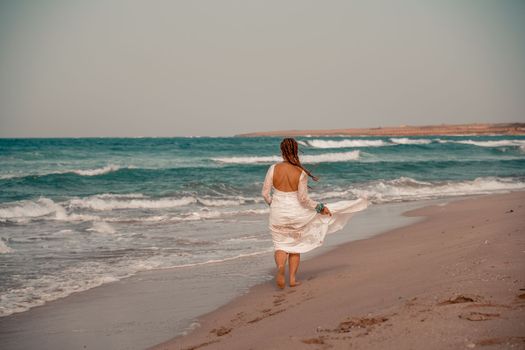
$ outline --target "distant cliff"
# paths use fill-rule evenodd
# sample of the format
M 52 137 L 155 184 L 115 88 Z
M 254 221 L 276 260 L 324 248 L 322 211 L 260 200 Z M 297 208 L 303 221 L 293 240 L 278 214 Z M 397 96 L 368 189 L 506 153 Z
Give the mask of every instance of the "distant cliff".
M 494 124 L 484 123 L 474 124 L 462 124 L 452 125 L 446 124 L 422 126 L 406 126 L 365 128 L 332 129 L 318 130 L 285 130 L 277 131 L 257 132 L 240 134 L 235 136 L 242 137 L 273 136 L 337 136 L 341 135 L 346 136 L 415 136 L 438 135 L 490 135 L 492 134 L 525 135 L 525 123 L 496 123 Z

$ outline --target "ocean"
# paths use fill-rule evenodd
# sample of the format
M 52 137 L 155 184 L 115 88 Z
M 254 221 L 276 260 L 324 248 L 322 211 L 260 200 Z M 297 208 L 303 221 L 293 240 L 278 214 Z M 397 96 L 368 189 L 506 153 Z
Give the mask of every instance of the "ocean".
M 268 209 L 259 193 L 269 164 L 280 161 L 279 137 L 177 137 L 164 138 L 0 139 L 0 316 L 7 316 L 67 295 L 131 276 L 141 271 L 164 268 L 201 266 L 269 253 L 274 249 L 266 225 Z M 352 199 L 365 193 L 374 204 L 424 200 L 465 195 L 494 193 L 525 189 L 525 137 L 521 136 L 466 136 L 399 137 L 298 137 L 301 158 L 305 166 L 321 179 L 317 182 L 310 181 L 311 197 L 324 202 Z

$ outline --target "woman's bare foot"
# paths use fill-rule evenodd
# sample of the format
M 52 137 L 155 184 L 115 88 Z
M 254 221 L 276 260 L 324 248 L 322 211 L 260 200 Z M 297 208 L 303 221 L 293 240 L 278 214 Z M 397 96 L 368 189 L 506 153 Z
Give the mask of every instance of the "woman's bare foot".
M 284 289 L 285 287 L 285 267 L 284 265 L 280 267 L 279 266 L 278 271 L 276 277 L 276 282 L 277 286 L 281 289 Z
M 300 281 L 290 281 L 290 287 L 295 287 L 300 285 L 303 283 Z

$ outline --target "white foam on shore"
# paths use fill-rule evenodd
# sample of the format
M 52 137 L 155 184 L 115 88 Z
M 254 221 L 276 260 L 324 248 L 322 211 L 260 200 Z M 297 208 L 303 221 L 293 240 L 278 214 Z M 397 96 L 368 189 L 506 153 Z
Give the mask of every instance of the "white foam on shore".
M 62 213 L 65 209 L 50 199 L 44 197 L 40 197 L 37 201 L 22 201 L 18 202 L 14 205 L 10 205 L 2 208 L 0 208 L 0 219 L 6 219 L 29 218 L 39 217 L 59 212 Z
M 110 225 L 106 222 L 102 221 L 95 221 L 92 227 L 88 229 L 87 230 L 87 231 L 91 231 L 99 233 L 109 234 L 113 234 L 117 231 Z
M 498 193 L 519 190 L 525 190 L 525 182 L 510 178 L 486 177 L 482 177 L 469 181 L 458 181 L 432 182 L 418 181 L 414 179 L 406 177 L 384 181 L 374 181 L 367 184 L 360 185 L 349 190 L 353 195 L 359 197 L 364 195 L 368 196 L 370 200 L 377 203 L 418 200 L 467 195 Z
M 344 152 L 334 153 L 328 153 L 313 155 L 305 155 L 301 156 L 301 163 L 306 163 L 339 162 L 354 161 L 359 159 L 360 155 L 359 151 L 355 150 L 355 151 Z M 258 163 L 265 163 L 278 162 L 282 161 L 282 157 L 278 156 L 255 156 L 251 157 L 233 157 L 211 158 L 215 161 L 223 163 L 245 164 Z
M 240 254 L 232 257 L 229 257 L 221 259 L 213 259 L 202 262 L 178 265 L 169 267 L 165 267 L 168 268 L 182 268 L 196 266 L 205 265 L 223 262 L 239 259 L 241 258 L 255 256 L 271 252 L 275 249 L 271 248 L 266 250 L 249 253 Z
M 177 215 L 160 215 L 137 217 L 130 218 L 128 217 L 119 217 L 111 218 L 105 217 L 103 220 L 107 222 L 121 223 L 126 222 L 159 223 L 164 222 L 177 222 L 196 221 L 225 218 L 234 217 L 240 215 L 260 215 L 268 213 L 270 209 L 264 208 L 262 209 L 254 209 L 232 210 L 225 211 L 215 210 L 203 210 L 184 213 Z
M 85 291 L 108 283 L 117 281 L 134 275 L 139 272 L 158 269 L 186 268 L 196 266 L 214 264 L 269 253 L 273 248 L 265 250 L 239 254 L 234 256 L 192 263 L 180 264 L 174 263 L 170 260 L 165 260 L 163 256 L 153 256 L 144 260 L 134 261 L 123 261 L 117 266 L 112 266 L 113 271 L 104 263 L 89 263 L 84 266 L 66 268 L 60 275 L 52 276 L 47 275 L 28 281 L 30 283 L 24 287 L 9 289 L 0 296 L 0 317 L 26 311 L 33 307 L 42 305 L 47 302 L 66 297 L 72 293 Z
M 129 199 L 125 200 L 113 199 L 106 199 L 95 196 L 91 197 L 71 199 L 69 202 L 69 207 L 80 208 L 86 208 L 99 211 L 105 211 L 117 209 L 158 209 L 178 207 L 198 202 L 194 197 L 171 198 L 151 199 Z
M 31 281 L 30 284 L 20 288 L 10 289 L 0 295 L 0 317 L 4 317 L 12 314 L 26 311 L 33 307 L 42 305 L 48 302 L 65 297 L 73 293 L 88 290 L 106 283 L 117 281 L 119 278 L 105 274 L 101 270 L 96 273 L 82 268 L 71 268 L 62 275 L 58 276 L 43 276 Z M 128 277 L 131 275 L 126 275 L 121 277 Z M 98 272 L 102 274 L 97 276 Z
M 324 191 L 320 193 L 312 193 L 312 197 L 313 197 L 317 200 L 322 200 L 330 198 L 346 198 L 350 195 L 352 195 L 352 194 L 351 190 L 341 190 L 339 191 L 334 190 L 330 191 Z
M 169 218 L 170 221 L 195 221 L 207 219 L 214 219 L 228 217 L 234 217 L 240 215 L 257 215 L 269 213 L 269 209 L 265 208 L 263 209 L 252 209 L 238 210 L 228 211 L 208 210 L 198 211 L 192 212 Z
M 14 252 L 14 249 L 13 249 L 7 245 L 4 241 L 0 239 L 0 254 L 3 254 L 10 253 Z
M 382 140 L 351 139 L 337 140 L 325 140 L 315 139 L 313 140 L 309 140 L 305 142 L 310 146 L 316 148 L 326 149 L 331 148 L 339 148 L 362 147 L 378 147 L 392 145 Z
M 20 223 L 25 223 L 32 219 L 39 219 L 43 218 L 64 221 L 84 221 L 99 220 L 99 217 L 90 215 L 72 213 L 68 214 L 65 208 L 61 205 L 46 197 L 42 197 L 35 201 L 30 201 L 26 200 L 8 204 L 0 209 L 0 221 L 4 222 L 8 221 Z
M 68 201 L 57 203 L 48 198 L 42 197 L 34 201 L 25 200 L 6 204 L 0 208 L 0 222 L 9 222 L 23 224 L 35 219 L 42 220 L 74 221 L 115 222 L 142 221 L 146 222 L 177 221 L 189 221 L 216 218 L 242 213 L 246 214 L 257 213 L 257 209 L 222 211 L 207 210 L 207 208 L 238 207 L 248 203 L 260 203 L 264 199 L 239 196 L 232 196 L 224 198 L 209 198 L 191 197 L 150 199 L 141 193 L 124 195 L 110 194 L 104 194 L 81 198 L 73 198 Z M 114 210 L 154 209 L 171 209 L 185 206 L 197 203 L 205 207 L 201 210 L 177 216 L 158 215 L 139 217 L 126 215 L 114 217 L 104 217 L 83 213 L 73 212 L 77 210 L 89 210 L 105 212 L 110 212 Z M 100 225 L 92 230 L 100 232 Z

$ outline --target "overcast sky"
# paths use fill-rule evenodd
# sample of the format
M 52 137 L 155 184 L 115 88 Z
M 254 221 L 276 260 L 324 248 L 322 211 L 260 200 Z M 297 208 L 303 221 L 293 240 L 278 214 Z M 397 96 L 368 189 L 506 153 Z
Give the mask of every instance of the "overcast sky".
M 95 136 L 182 136 L 197 135 L 226 136 L 246 132 L 291 129 L 315 129 L 451 123 L 525 121 L 525 1 L 444 0 L 428 1 L 376 1 L 238 0 L 186 1 L 78 0 L 0 1 L 0 137 Z

